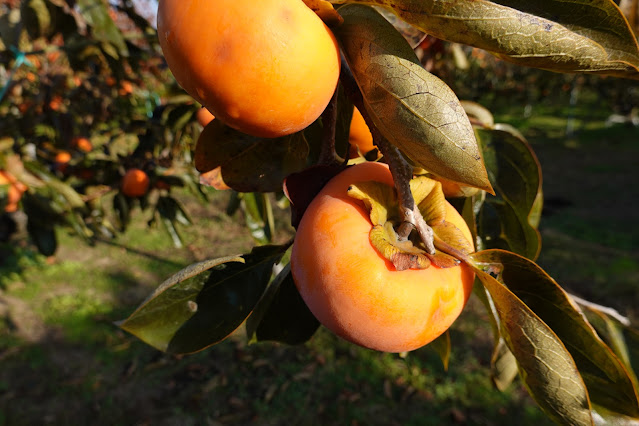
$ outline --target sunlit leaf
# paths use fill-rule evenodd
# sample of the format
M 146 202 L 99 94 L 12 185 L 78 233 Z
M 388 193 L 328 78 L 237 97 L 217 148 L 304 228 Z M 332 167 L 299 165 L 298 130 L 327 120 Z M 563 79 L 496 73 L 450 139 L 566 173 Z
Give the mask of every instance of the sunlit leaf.
M 409 23 L 427 33 L 439 38 L 484 49 L 517 64 L 563 72 L 588 72 L 639 79 L 639 51 L 636 39 L 625 18 L 612 0 L 505 0 L 497 2 L 486 0 L 458 0 L 453 2 L 441 0 L 348 0 L 358 3 L 375 4 L 387 7 Z
M 204 128 L 197 142 L 195 154 L 195 165 L 198 171 L 205 172 L 221 167 L 220 173 L 224 183 L 231 188 L 241 192 L 272 192 L 281 190 L 284 178 L 291 173 L 299 171 L 306 165 L 306 158 L 308 154 L 308 146 L 301 133 L 274 139 L 260 138 L 244 134 L 225 125 L 219 120 L 214 120 Z
M 263 246 L 254 249 L 249 255 L 233 256 L 200 262 L 184 269 L 168 279 L 130 316 L 118 325 L 157 349 L 172 353 L 189 353 L 198 351 L 225 339 L 245 321 L 263 294 L 271 277 L 273 265 L 278 261 L 289 246 Z
M 639 400 L 632 380 L 621 361 L 599 337 L 583 315 L 562 288 L 539 267 L 534 262 L 510 252 L 498 250 L 487 250 L 472 255 L 473 260 L 484 272 L 488 272 L 497 278 L 489 277 L 494 281 L 504 286 L 515 295 L 555 333 L 572 356 L 586 385 L 592 402 L 607 409 L 629 416 L 639 416 Z M 510 347 L 520 363 L 521 361 L 517 353 Z M 494 300 L 494 293 L 489 289 Z
M 345 5 L 339 11 L 346 21 L 336 31 L 347 62 L 362 93 L 366 111 L 382 135 L 420 166 L 439 176 L 492 192 L 483 164 L 472 127 L 464 110 L 453 92 L 443 81 L 426 71 L 407 42 L 386 19 L 370 7 L 358 5 Z
M 568 425 L 592 425 L 591 408 L 587 390 L 573 359 L 559 338 L 547 324 L 543 321 L 519 298 L 489 272 L 491 268 L 482 269 L 475 267 L 475 272 L 493 300 L 498 317 L 502 336 L 509 349 L 516 359 L 522 380 L 543 411 L 557 423 Z M 483 251 L 470 256 L 477 262 L 485 255 Z

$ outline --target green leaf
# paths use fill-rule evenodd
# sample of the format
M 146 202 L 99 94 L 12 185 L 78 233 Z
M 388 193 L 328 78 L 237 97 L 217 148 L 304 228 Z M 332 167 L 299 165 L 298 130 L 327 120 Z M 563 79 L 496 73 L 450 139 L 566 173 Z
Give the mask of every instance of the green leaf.
M 536 259 L 541 248 L 541 237 L 535 226 L 538 222 L 543 199 L 541 192 L 542 178 L 540 165 L 533 151 L 523 136 L 511 126 L 496 123 L 491 130 L 480 129 L 479 133 L 485 162 L 490 180 L 495 191 L 496 197 L 487 197 L 486 201 L 496 209 L 501 225 L 501 237 L 507 241 L 511 250 L 530 259 Z
M 242 195 L 242 203 L 244 210 L 246 223 L 254 239 L 260 243 L 265 244 L 272 241 L 274 229 L 274 218 L 270 200 L 266 194 L 260 193 L 246 193 Z
M 204 128 L 200 135 L 195 149 L 195 165 L 197 170 L 201 172 L 208 172 L 221 166 L 221 174 L 225 184 L 238 192 L 273 192 L 281 190 L 284 178 L 291 173 L 299 171 L 306 165 L 306 158 L 308 154 L 308 146 L 301 133 L 274 139 L 259 138 L 245 134 L 222 124 L 220 120 L 214 120 Z
M 255 335 L 256 341 L 275 341 L 287 344 L 296 345 L 301 344 L 309 340 L 320 326 L 319 322 L 313 315 L 305 304 L 294 283 L 290 269 L 290 264 L 287 264 L 270 285 L 264 296 L 247 321 L 247 333 L 249 337 Z
M 345 5 L 338 10 L 345 22 L 335 30 L 347 62 L 362 93 L 366 111 L 382 135 L 420 166 L 441 177 L 492 192 L 470 122 L 463 108 L 453 92 L 445 83 L 425 70 L 406 41 L 387 20 L 370 7 L 357 5 Z
M 498 250 L 486 250 L 472 255 L 473 262 L 481 268 L 482 273 L 489 272 L 497 277 L 491 279 L 503 285 L 517 297 L 557 335 L 571 355 L 586 385 L 592 402 L 611 411 L 634 417 L 639 416 L 639 401 L 633 381 L 621 361 L 605 343 L 601 340 L 592 327 L 561 287 L 538 266 L 534 262 L 510 252 Z M 521 361 L 517 353 L 510 347 L 520 363 Z M 489 289 L 493 298 L 495 294 Z
M 446 330 L 445 332 L 427 345 L 431 349 L 435 350 L 440 357 L 444 368 L 447 372 L 449 364 L 451 352 L 451 342 L 449 330 Z
M 78 5 L 82 14 L 92 29 L 92 34 L 97 40 L 112 44 L 117 50 L 120 56 L 128 56 L 128 51 L 124 37 L 109 15 L 106 3 L 101 0 L 78 0 Z
M 635 387 L 639 387 L 639 383 L 636 373 L 639 366 L 639 333 L 636 329 L 631 327 L 630 321 L 620 315 L 615 311 L 610 308 L 603 307 L 572 296 L 573 300 L 582 308 L 588 320 L 593 326 L 601 337 L 611 348 L 626 367 L 635 384 Z
M 204 261 L 189 266 L 168 279 L 134 312 L 118 325 L 157 349 L 174 354 L 196 352 L 224 340 L 245 321 L 262 296 L 271 277 L 273 265 L 278 262 L 289 246 L 262 246 L 255 249 L 249 254 Z
M 522 380 L 543 411 L 557 423 L 568 425 L 592 425 L 591 409 L 587 390 L 573 359 L 559 338 L 547 324 L 538 316 L 500 280 L 494 277 L 495 273 L 490 269 L 491 264 L 483 265 L 484 252 L 474 253 L 471 257 L 475 263 L 474 269 L 478 277 L 491 296 L 498 316 L 502 337 L 516 359 Z
M 518 372 L 517 361 L 515 357 L 506 344 L 503 338 L 500 337 L 497 341 L 495 346 L 491 360 L 491 378 L 496 388 L 501 391 L 505 391 L 515 378 Z
M 28 6 L 33 12 L 35 16 L 37 22 L 37 26 L 39 31 L 38 36 L 44 35 L 48 33 L 51 25 L 51 16 L 44 0 L 31 0 L 24 3 L 29 5 Z
M 436 37 L 485 49 L 502 58 L 518 64 L 561 72 L 584 72 L 604 74 L 639 79 L 639 50 L 635 36 L 621 12 L 612 0 L 503 0 L 498 2 L 486 0 L 459 0 L 454 2 L 439 0 L 348 0 L 356 3 L 377 4 L 387 7 L 407 22 Z

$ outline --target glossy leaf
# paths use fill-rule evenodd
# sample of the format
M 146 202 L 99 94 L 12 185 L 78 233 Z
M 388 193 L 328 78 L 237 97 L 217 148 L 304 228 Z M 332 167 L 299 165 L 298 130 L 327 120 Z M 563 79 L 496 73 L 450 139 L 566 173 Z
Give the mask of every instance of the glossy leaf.
M 259 138 L 245 134 L 222 124 L 220 120 L 214 120 L 204 128 L 200 135 L 195 149 L 195 165 L 197 170 L 203 173 L 221 167 L 220 173 L 224 183 L 231 188 L 240 192 L 272 192 L 281 190 L 283 181 L 286 176 L 303 168 L 306 164 L 306 158 L 308 154 L 308 146 L 302 134 L 298 133 L 280 138 L 272 139 Z
M 542 183 L 541 168 L 536 156 L 523 136 L 511 126 L 496 123 L 491 130 L 479 130 L 484 159 L 491 183 L 496 193 L 496 197 L 488 197 L 487 201 L 496 209 L 501 225 L 501 237 L 507 241 L 511 250 L 528 258 L 535 259 L 538 255 L 541 248 L 541 237 L 535 226 L 538 222 L 540 209 L 542 204 L 541 187 Z
M 559 338 L 573 358 L 586 385 L 592 402 L 609 410 L 630 416 L 639 416 L 639 399 L 633 381 L 622 363 L 609 347 L 602 341 L 577 307 L 561 287 L 538 266 L 534 262 L 510 252 L 498 250 L 487 250 L 472 255 L 473 262 L 481 268 L 483 273 L 488 272 L 497 277 L 491 279 L 503 285 L 517 297 L 548 326 Z M 520 363 L 520 358 L 511 348 Z M 493 297 L 493 291 L 487 286 Z
M 619 9 L 612 0 L 503 0 L 498 2 L 486 0 L 458 0 L 454 2 L 439 0 L 353 0 L 358 3 L 375 4 L 387 7 L 407 22 L 436 37 L 484 49 L 517 64 L 562 72 L 590 72 L 639 79 L 639 50 L 634 34 Z
M 453 92 L 443 81 L 426 71 L 407 42 L 386 19 L 370 7 L 358 5 L 345 5 L 338 10 L 345 20 L 336 31 L 347 62 L 362 93 L 366 111 L 382 135 L 420 166 L 439 176 L 492 192 L 480 154 L 472 127 L 463 108 Z
M 120 327 L 136 336 L 157 349 L 171 353 L 192 353 L 224 340 L 245 321 L 262 296 L 271 277 L 273 265 L 278 262 L 288 246 L 264 246 L 255 248 L 250 254 L 228 257 L 200 262 L 189 266 L 168 279 L 128 318 L 120 323 Z
M 490 268 L 491 264 L 485 266 L 480 264 L 486 252 L 479 252 L 470 256 L 476 263 L 475 272 L 493 300 L 499 320 L 500 329 L 505 342 L 516 359 L 522 380 L 543 411 L 557 423 L 568 425 L 592 425 L 591 408 L 587 390 L 573 359 L 559 338 L 547 324 L 538 316 L 500 280 L 494 277 L 495 273 Z
M 275 280 L 271 283 L 264 296 L 260 301 L 254 312 L 247 321 L 247 336 L 255 336 L 256 341 L 274 341 L 294 345 L 301 344 L 310 339 L 319 327 L 320 323 L 313 315 L 305 304 L 294 283 L 290 269 L 290 264 L 287 264 Z

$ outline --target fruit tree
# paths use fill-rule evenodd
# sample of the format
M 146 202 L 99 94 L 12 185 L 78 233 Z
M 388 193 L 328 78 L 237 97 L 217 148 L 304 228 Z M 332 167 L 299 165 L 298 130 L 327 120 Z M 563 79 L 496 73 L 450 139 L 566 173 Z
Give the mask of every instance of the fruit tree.
M 605 307 L 573 296 L 536 263 L 542 247 L 538 229 L 543 202 L 541 164 L 523 135 L 513 126 L 497 123 L 490 111 L 478 103 L 464 100 L 443 79 L 468 66 L 464 45 L 516 65 L 568 74 L 597 74 L 621 81 L 639 80 L 639 52 L 636 10 L 612 0 L 571 1 L 313 0 L 158 0 L 157 33 L 139 21 L 127 1 L 118 10 L 130 18 L 141 43 L 123 37 L 112 21 L 71 13 L 65 1 L 31 2 L 16 10 L 37 23 L 40 37 L 57 42 L 55 53 L 83 49 L 83 65 L 66 58 L 59 72 L 23 72 L 27 60 L 37 70 L 36 58 L 56 64 L 63 59 L 43 56 L 36 42 L 26 50 L 23 36 L 4 43 L 13 49 L 16 89 L 9 95 L 21 101 L 21 91 L 32 91 L 38 104 L 6 108 L 15 116 L 25 113 L 34 125 L 8 129 L 11 136 L 0 140 L 1 168 L 10 194 L 5 210 L 23 208 L 30 220 L 51 213 L 90 237 L 112 229 L 98 203 L 108 193 L 121 230 L 135 205 L 146 206 L 150 199 L 173 235 L 176 221 L 189 222 L 185 211 L 171 195 L 171 186 L 182 185 L 201 192 L 201 185 L 232 192 L 234 200 L 253 204 L 246 223 L 262 243 L 273 233 L 271 200 L 276 197 L 287 205 L 296 234 L 288 243 L 257 245 L 251 252 L 197 262 L 169 277 L 119 326 L 157 349 L 173 354 L 192 354 L 224 340 L 242 327 L 250 340 L 300 344 L 310 339 L 321 325 L 354 344 L 381 351 L 402 353 L 436 345 L 445 364 L 451 353 L 449 330 L 473 293 L 484 304 L 491 323 L 494 340 L 490 375 L 501 390 L 518 376 L 543 411 L 557 424 L 590 425 L 603 418 L 612 424 L 639 419 L 638 349 L 629 337 L 638 335 L 630 322 Z M 89 29 L 89 43 L 48 25 L 47 12 Z M 91 99 L 91 119 L 80 120 L 64 90 L 76 90 Z M 32 239 L 50 253 L 51 229 L 30 221 Z M 132 141 L 121 137 L 121 124 L 101 125 L 114 113 L 135 136 Z M 163 62 L 148 59 L 157 47 L 180 87 L 171 84 Z M 481 91 L 490 90 L 487 77 L 466 83 Z M 63 70 L 72 67 L 86 70 L 78 82 Z M 124 78 L 133 67 L 143 69 L 138 82 Z M 59 126 L 43 125 L 41 114 L 55 116 Z M 115 106 L 103 102 L 102 93 L 109 93 Z M 448 48 L 455 61 L 440 59 Z M 45 81 L 37 90 L 31 79 Z M 525 92 L 526 82 L 514 81 Z

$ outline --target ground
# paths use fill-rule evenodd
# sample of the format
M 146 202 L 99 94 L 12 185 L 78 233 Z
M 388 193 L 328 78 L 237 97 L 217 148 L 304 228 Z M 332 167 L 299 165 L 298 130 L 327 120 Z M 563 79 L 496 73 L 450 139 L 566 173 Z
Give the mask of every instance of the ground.
M 453 355 L 447 372 L 435 351 L 427 347 L 403 357 L 356 348 L 322 329 L 308 344 L 292 347 L 269 343 L 247 345 L 240 333 L 228 341 L 191 356 L 174 357 L 160 353 L 118 329 L 113 322 L 125 318 L 164 279 L 193 261 L 248 251 L 253 243 L 238 214 L 229 218 L 224 212 L 229 193 L 214 193 L 210 205 L 202 205 L 182 194 L 197 226 L 181 229 L 187 247 L 175 250 L 163 231 L 147 232 L 145 212 L 138 212 L 134 226 L 118 239 L 89 247 L 71 235 L 61 235 L 61 248 L 50 264 L 25 254 L 10 268 L 5 264 L 0 272 L 0 363 L 0 425 L 56 424 L 133 425 L 218 425 L 234 424 L 309 425 L 351 424 L 410 425 L 471 424 L 490 425 L 531 424 L 550 424 L 517 381 L 503 394 L 492 388 L 488 372 L 492 343 L 485 313 L 474 298 L 452 329 Z M 523 111 L 512 110 L 498 118 L 521 127 L 537 154 L 544 170 L 545 215 L 540 226 L 544 245 L 538 262 L 564 287 L 578 295 L 611 306 L 636 319 L 639 296 L 639 229 L 636 225 L 639 189 L 633 184 L 639 151 L 639 129 L 620 125 L 605 129 L 603 116 L 577 110 L 578 131 L 573 139 L 565 138 L 565 109 L 540 105 L 524 122 Z M 291 236 L 285 212 L 278 215 L 280 240 Z

